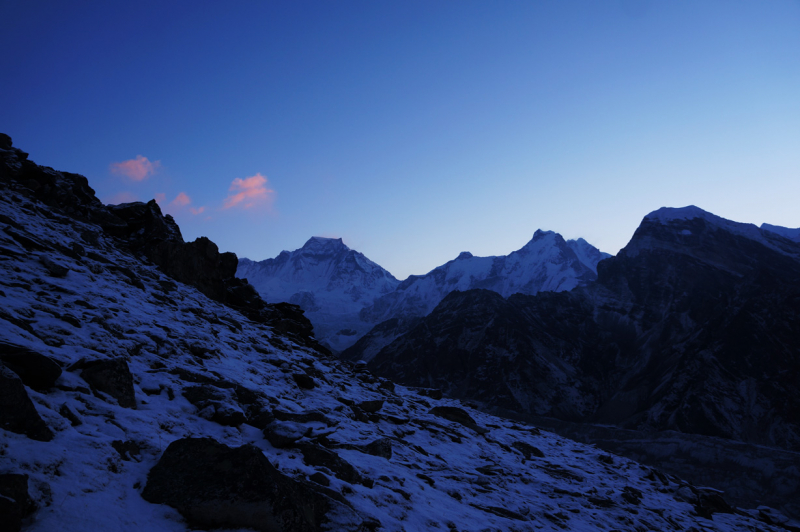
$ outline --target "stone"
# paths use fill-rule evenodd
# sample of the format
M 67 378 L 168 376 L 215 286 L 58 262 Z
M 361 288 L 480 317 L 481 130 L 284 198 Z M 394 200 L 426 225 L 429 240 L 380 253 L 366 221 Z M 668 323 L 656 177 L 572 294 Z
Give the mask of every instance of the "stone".
M 429 413 L 456 423 L 458 423 L 481 434 L 488 432 L 488 429 L 479 426 L 467 412 L 461 408 L 448 406 L 438 406 L 431 409 Z
M 291 375 L 298 387 L 304 389 L 312 389 L 316 386 L 315 382 L 312 377 L 304 373 L 296 373 Z
M 49 441 L 53 438 L 53 434 L 39 415 L 25 388 L 23 381 L 13 372 L 4 366 L 0 364 L 0 428 L 19 434 L 23 434 L 32 439 L 40 441 Z
M 363 447 L 364 452 L 371 455 L 389 459 L 392 457 L 392 444 L 389 438 L 384 437 L 375 440 L 364 446 Z
M 0 474 L 0 531 L 19 531 L 21 528 L 21 520 L 35 511 L 36 505 L 29 495 L 28 490 L 28 475 L 11 473 Z
M 373 413 L 377 412 L 382 408 L 384 404 L 384 400 L 367 400 L 369 401 L 364 401 L 358 404 L 358 406 L 363 412 L 368 413 Z
M 48 273 L 50 275 L 54 277 L 65 277 L 69 271 L 69 269 L 53 261 L 48 257 L 43 254 L 40 258 L 40 263 L 44 266 Z
M 320 530 L 329 523 L 329 514 L 336 515 L 335 530 L 356 531 L 364 521 L 343 499 L 337 500 L 321 486 L 294 480 L 275 469 L 257 447 L 250 445 L 232 448 L 208 438 L 185 438 L 171 443 L 155 466 L 150 471 L 142 496 L 146 501 L 157 504 L 166 504 L 178 510 L 192 526 L 206 528 L 249 528 L 265 532 L 310 532 Z
M 116 399 L 120 407 L 132 408 L 136 407 L 135 393 L 133 385 L 133 379 L 126 361 L 120 357 L 115 359 L 103 360 L 90 362 L 85 365 L 81 375 L 84 380 L 96 391 L 100 391 Z
M 224 426 L 239 426 L 247 420 L 246 415 L 236 402 L 236 396 L 234 391 L 229 389 L 221 389 L 211 385 L 199 385 L 185 388 L 182 393 L 187 400 L 194 405 L 202 412 L 208 412 L 207 418 Z
M 298 446 L 302 453 L 306 464 L 316 467 L 324 467 L 329 470 L 338 478 L 352 484 L 364 484 L 364 479 L 360 474 L 350 463 L 343 459 L 335 452 L 318 445 L 311 443 L 306 443 Z
M 68 420 L 69 420 L 72 426 L 78 426 L 82 424 L 82 421 L 78 415 L 65 403 L 59 408 L 59 414 Z
M 53 359 L 24 347 L 0 341 L 0 361 L 9 369 L 16 373 L 26 385 L 36 390 L 43 391 L 53 387 L 62 372 L 61 368 Z
M 512 447 L 522 453 L 527 461 L 533 457 L 542 458 L 545 456 L 543 452 L 534 446 L 522 441 L 516 441 L 512 443 Z
M 291 447 L 294 443 L 302 438 L 311 434 L 313 428 L 295 422 L 275 420 L 265 427 L 263 431 L 265 437 L 275 448 L 282 448 Z

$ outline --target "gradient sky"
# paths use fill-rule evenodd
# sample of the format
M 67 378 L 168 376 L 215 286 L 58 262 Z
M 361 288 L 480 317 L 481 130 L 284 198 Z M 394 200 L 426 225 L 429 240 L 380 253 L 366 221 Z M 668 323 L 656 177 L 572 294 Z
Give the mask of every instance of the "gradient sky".
M 0 128 L 37 163 L 85 175 L 104 202 L 153 199 L 175 216 L 187 240 L 207 235 L 223 249 L 258 261 L 300 247 L 312 235 L 339 237 L 400 278 L 426 272 L 467 250 L 477 255 L 507 254 L 525 244 L 537 228 L 555 230 L 567 238 L 582 237 L 610 254 L 624 246 L 645 214 L 663 206 L 695 205 L 735 221 L 800 227 L 800 1 L 526 1 L 148 2 L 2 0 L 0 4 Z

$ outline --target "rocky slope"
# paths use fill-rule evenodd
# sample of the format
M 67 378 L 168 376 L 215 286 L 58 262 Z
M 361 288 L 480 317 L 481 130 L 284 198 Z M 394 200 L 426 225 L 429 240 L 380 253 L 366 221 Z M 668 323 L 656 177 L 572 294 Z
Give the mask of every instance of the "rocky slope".
M 783 530 L 793 525 L 775 509 L 734 510 L 716 491 L 696 487 L 639 464 L 519 423 L 487 415 L 429 390 L 411 390 L 334 359 L 285 319 L 302 324 L 297 314 L 277 320 L 252 297 L 250 306 L 206 295 L 209 270 L 189 281 L 183 269 L 172 270 L 148 257 L 150 247 L 136 248 L 102 226 L 103 206 L 44 202 L 34 184 L 18 176 L 23 155 L 0 136 L 0 280 L 0 457 L 0 523 L 8 530 L 184 530 L 213 527 L 275 531 L 302 530 L 721 530 Z M 70 175 L 38 167 L 56 189 L 69 190 L 75 181 Z
M 376 299 L 394 290 L 399 283 L 390 273 L 360 253 L 349 248 L 339 239 L 311 237 L 302 248 L 291 252 L 285 251 L 275 258 L 257 262 L 246 259 L 240 260 L 236 275 L 249 281 L 266 300 L 273 302 L 285 301 L 300 306 L 313 323 L 319 340 L 336 351 L 346 348 L 372 326 L 360 318 L 359 313 Z

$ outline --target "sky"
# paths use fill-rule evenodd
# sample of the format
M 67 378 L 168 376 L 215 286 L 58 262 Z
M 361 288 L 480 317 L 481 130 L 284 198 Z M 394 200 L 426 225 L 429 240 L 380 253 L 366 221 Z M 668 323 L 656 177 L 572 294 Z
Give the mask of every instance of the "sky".
M 523 246 L 539 228 L 586 240 L 612 255 L 625 246 L 644 216 L 657 208 L 694 205 L 734 221 L 800 227 L 800 1 L 502 1 L 345 1 L 138 2 L 2 0 L 0 4 L 0 103 L 0 129 L 39 164 L 84 175 L 105 203 L 155 200 L 178 221 L 186 241 L 207 235 L 223 250 L 259 261 L 302 246 L 310 236 L 338 237 L 401 279 L 428 271 L 467 250 L 478 256 L 506 254 Z

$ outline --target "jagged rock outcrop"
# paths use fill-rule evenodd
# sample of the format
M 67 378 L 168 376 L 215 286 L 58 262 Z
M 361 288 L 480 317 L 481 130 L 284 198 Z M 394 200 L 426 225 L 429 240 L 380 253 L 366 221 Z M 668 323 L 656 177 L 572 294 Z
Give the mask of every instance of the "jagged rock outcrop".
M 184 242 L 179 228 L 170 215 L 163 215 L 155 200 L 107 206 L 100 203 L 85 177 L 40 166 L 28 160 L 28 154 L 14 147 L 8 135 L 0 134 L 0 182 L 33 197 L 73 218 L 99 224 L 105 233 L 118 239 L 134 252 L 143 255 L 156 264 L 168 275 L 181 282 L 194 286 L 206 296 L 235 308 L 254 320 L 275 326 L 306 344 L 327 353 L 327 349 L 317 343 L 313 336 L 313 327 L 298 306 L 283 303 L 275 305 L 267 304 L 247 282 L 235 276 L 238 260 L 234 253 L 220 253 L 217 246 L 207 238 L 201 237 L 190 243 Z M 92 240 L 98 235 L 89 235 Z M 37 246 L 34 240 L 30 245 Z

